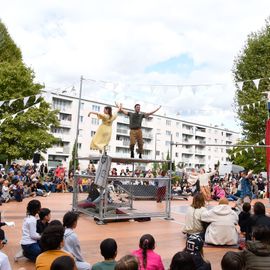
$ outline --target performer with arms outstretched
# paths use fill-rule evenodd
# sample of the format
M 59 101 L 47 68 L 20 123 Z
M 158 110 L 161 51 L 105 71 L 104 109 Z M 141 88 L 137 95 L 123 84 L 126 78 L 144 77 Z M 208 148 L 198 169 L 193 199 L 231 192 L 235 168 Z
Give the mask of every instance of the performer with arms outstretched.
M 129 116 L 130 138 L 130 144 L 131 158 L 134 158 L 134 147 L 137 141 L 138 147 L 139 158 L 142 158 L 143 148 L 143 144 L 142 131 L 141 126 L 143 117 L 144 118 L 146 118 L 158 111 L 161 107 L 160 105 L 158 108 L 151 112 L 147 113 L 140 113 L 140 104 L 137 104 L 134 106 L 135 112 L 129 112 L 125 110 L 120 106 L 116 104 L 119 109 L 119 112 L 123 112 L 125 115 Z

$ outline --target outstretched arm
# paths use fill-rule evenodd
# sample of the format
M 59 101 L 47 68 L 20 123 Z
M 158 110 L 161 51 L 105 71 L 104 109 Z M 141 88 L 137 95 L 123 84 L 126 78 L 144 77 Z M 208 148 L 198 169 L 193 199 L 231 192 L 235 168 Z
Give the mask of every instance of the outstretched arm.
M 123 109 L 122 104 L 122 103 L 119 104 L 115 102 L 115 104 L 118 109 L 118 111 L 124 113 L 126 115 L 128 115 L 128 112 L 127 111 Z
M 89 118 L 91 114 L 93 114 L 97 116 L 98 116 L 99 113 L 95 112 L 89 112 L 88 115 Z
M 153 114 L 158 111 L 161 107 L 161 104 L 158 108 L 151 112 L 147 113 L 145 113 L 145 116 L 148 117 L 148 116 Z

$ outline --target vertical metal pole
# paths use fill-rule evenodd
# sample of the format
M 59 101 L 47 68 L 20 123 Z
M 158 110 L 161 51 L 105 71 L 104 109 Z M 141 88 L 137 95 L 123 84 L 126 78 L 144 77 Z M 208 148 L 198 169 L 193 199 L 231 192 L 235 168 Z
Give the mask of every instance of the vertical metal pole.
M 173 144 L 172 135 L 171 133 L 170 144 L 170 163 L 169 170 L 170 170 L 168 183 L 167 187 L 168 187 L 167 195 L 168 194 L 166 209 L 167 218 L 165 218 L 169 220 L 172 219 L 171 216 L 171 186 L 172 170 L 172 148 Z
M 75 139 L 74 152 L 75 150 L 74 157 L 74 162 L 73 166 L 74 168 L 74 172 L 73 177 L 74 175 L 74 184 L 77 184 L 77 181 L 75 181 L 77 178 L 75 177 L 76 171 L 76 161 L 78 158 L 78 144 L 79 128 L 80 114 L 81 104 L 82 88 L 82 84 L 84 79 L 82 75 L 80 78 L 80 86 L 79 93 L 78 106 L 77 119 L 76 134 Z M 78 192 L 78 188 L 75 188 L 73 194 L 73 206 L 77 205 L 77 202 L 78 198 L 77 193 L 75 196 L 75 192 Z

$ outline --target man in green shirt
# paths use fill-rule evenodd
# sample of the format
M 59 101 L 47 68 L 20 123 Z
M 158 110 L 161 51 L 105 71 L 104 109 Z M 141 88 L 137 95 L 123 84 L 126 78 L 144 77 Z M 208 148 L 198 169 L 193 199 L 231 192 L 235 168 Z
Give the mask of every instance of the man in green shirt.
M 140 104 L 137 104 L 134 106 L 135 112 L 129 112 L 125 110 L 122 108 L 120 108 L 120 111 L 124 113 L 125 115 L 129 116 L 130 138 L 130 144 L 131 158 L 134 158 L 134 148 L 137 141 L 138 147 L 139 158 L 142 158 L 143 148 L 143 142 L 142 131 L 141 127 L 143 118 L 146 118 L 153 114 L 161 108 L 161 106 L 160 106 L 155 110 L 151 112 L 147 113 L 140 113 Z
M 115 240 L 111 238 L 107 238 L 101 242 L 100 247 L 101 254 L 104 258 L 104 261 L 100 262 L 97 263 L 92 266 L 92 270 L 114 270 L 116 263 L 115 259 L 117 255 L 117 244 Z

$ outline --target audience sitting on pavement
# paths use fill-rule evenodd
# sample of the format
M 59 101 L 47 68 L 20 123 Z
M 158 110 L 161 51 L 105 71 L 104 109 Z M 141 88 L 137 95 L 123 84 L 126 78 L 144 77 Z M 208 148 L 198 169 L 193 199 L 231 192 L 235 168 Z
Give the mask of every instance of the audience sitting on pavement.
M 237 252 L 230 251 L 226 252 L 221 261 L 221 266 L 222 270 L 244 270 L 245 268 L 245 263 L 243 253 Z
M 239 224 L 241 233 L 243 233 L 245 236 L 246 240 L 250 240 L 250 236 L 251 230 L 250 226 L 251 220 L 251 214 L 250 212 L 251 208 L 251 204 L 247 202 L 243 204 L 242 211 L 239 215 L 239 219 L 238 224 Z
M 39 219 L 37 221 L 37 233 L 42 234 L 44 230 L 48 225 L 51 218 L 51 213 L 50 209 L 46 208 L 41 208 L 38 214 L 39 215 Z
M 118 261 L 117 261 L 114 269 L 117 270 L 138 270 L 140 269 L 139 265 L 140 265 L 138 260 L 136 256 L 131 255 L 127 255 L 123 257 Z
M 197 269 L 195 263 L 191 254 L 184 251 L 180 252 L 178 252 L 174 255 L 170 264 L 170 266 L 169 270 L 195 270 Z
M 91 265 L 89 263 L 85 262 L 82 256 L 81 251 L 80 244 L 77 235 L 74 231 L 74 230 L 77 226 L 79 215 L 78 213 L 73 211 L 69 211 L 64 215 L 63 220 L 63 226 L 65 227 L 64 240 L 64 250 L 65 250 L 73 255 L 75 259 L 76 266 L 78 270 L 89 270 L 91 269 Z
M 115 259 L 117 255 L 117 244 L 115 240 L 111 238 L 107 238 L 101 242 L 100 247 L 101 254 L 104 258 L 104 261 L 100 262 L 97 263 L 92 266 L 92 270 L 114 270 L 116 263 Z
M 206 211 L 205 204 L 205 200 L 203 194 L 199 193 L 197 193 L 193 196 L 193 200 L 191 206 L 188 207 L 187 212 L 185 218 L 185 225 L 183 231 L 185 233 L 189 235 L 191 234 L 200 233 L 202 233 L 201 234 L 204 240 L 204 225 L 201 219 L 201 216 L 204 211 Z
M 154 237 L 150 234 L 145 234 L 140 238 L 139 245 L 139 249 L 132 252 L 132 255 L 134 255 L 139 258 L 138 259 L 140 264 L 140 269 L 143 270 L 152 269 L 163 270 L 164 266 L 161 258 L 158 254 L 153 251 L 155 248 L 155 241 Z
M 228 199 L 224 198 L 219 200 L 219 205 L 215 206 L 210 210 L 204 211 L 201 217 L 202 221 L 209 223 L 209 224 L 206 230 L 205 237 L 205 242 L 209 244 L 218 245 L 236 245 L 238 242 L 238 233 L 236 227 L 238 223 L 238 215 L 231 208 L 228 204 Z
M 52 264 L 55 259 L 61 256 L 69 256 L 73 259 L 74 259 L 72 255 L 69 253 L 65 251 L 61 250 L 61 249 L 64 245 L 64 227 L 61 225 L 50 225 L 45 228 L 45 229 L 41 237 L 40 242 L 43 252 L 37 257 L 36 262 L 36 269 L 39 270 L 49 270 Z
M 27 206 L 27 215 L 23 222 L 22 229 L 22 233 L 21 246 L 23 250 L 23 255 L 27 258 L 33 261 L 35 261 L 37 257 L 41 252 L 41 249 L 39 244 L 38 241 L 40 238 L 40 234 L 36 232 L 37 226 L 37 221 L 35 216 L 38 214 L 41 208 L 41 204 L 40 201 L 36 200 L 30 200 Z
M 201 234 L 193 234 L 188 236 L 186 243 L 185 251 L 191 254 L 195 264 L 197 270 L 211 270 L 211 264 L 203 258 L 203 248 L 204 242 L 200 235 Z

